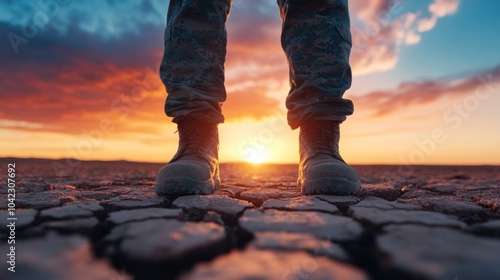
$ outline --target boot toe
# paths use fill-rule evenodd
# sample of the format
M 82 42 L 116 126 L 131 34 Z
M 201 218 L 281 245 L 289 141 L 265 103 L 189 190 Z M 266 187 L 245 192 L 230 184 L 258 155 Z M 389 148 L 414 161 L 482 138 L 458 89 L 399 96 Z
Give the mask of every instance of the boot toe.
M 212 169 L 208 163 L 204 164 L 199 161 L 191 160 L 182 160 L 165 165 L 158 173 L 156 179 L 156 193 L 159 195 L 177 195 L 200 194 L 211 194 L 218 188 L 220 183 L 218 181 L 217 174 L 212 174 Z
M 299 179 L 298 184 L 303 194 L 320 194 L 343 195 L 355 195 L 359 193 L 360 187 L 360 180 L 355 170 L 344 162 L 334 159 L 328 161 L 312 162 L 304 167 L 304 171 L 302 175 Z

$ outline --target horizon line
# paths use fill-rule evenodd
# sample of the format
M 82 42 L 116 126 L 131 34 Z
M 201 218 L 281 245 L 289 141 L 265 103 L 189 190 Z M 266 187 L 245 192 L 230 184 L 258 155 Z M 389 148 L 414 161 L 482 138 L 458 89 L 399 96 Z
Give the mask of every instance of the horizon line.
M 88 159 L 66 158 L 49 158 L 27 157 L 5 156 L 0 157 L 0 161 L 11 160 L 30 160 L 51 161 L 55 161 L 72 160 L 84 162 L 121 162 L 134 163 L 157 164 L 165 164 L 169 162 L 167 161 L 160 162 L 154 161 L 141 161 L 122 159 Z M 413 166 L 469 166 L 473 167 L 490 166 L 500 166 L 500 163 L 494 164 L 488 163 L 482 164 L 460 163 L 440 163 L 418 164 L 411 164 L 389 163 L 349 163 L 350 165 L 361 166 L 402 166 L 406 165 Z M 244 161 L 223 161 L 219 164 L 244 164 L 253 166 L 270 165 L 298 165 L 298 162 L 269 162 L 255 163 Z

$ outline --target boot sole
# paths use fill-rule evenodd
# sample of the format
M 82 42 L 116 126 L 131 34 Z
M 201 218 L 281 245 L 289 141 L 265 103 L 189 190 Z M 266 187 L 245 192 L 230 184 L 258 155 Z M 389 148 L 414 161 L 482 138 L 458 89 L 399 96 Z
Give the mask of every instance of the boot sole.
M 200 181 L 189 178 L 170 178 L 161 182 L 156 182 L 156 194 L 160 196 L 165 195 L 179 196 L 182 195 L 203 195 L 212 194 L 220 188 L 220 181 L 217 179 L 210 179 L 206 181 Z
M 340 178 L 319 178 L 314 180 L 310 180 L 304 179 L 302 183 L 299 180 L 297 183 L 300 190 L 302 194 L 307 195 L 336 195 L 340 196 L 353 195 L 358 195 L 361 187 L 361 182 L 359 181 L 355 182 Z

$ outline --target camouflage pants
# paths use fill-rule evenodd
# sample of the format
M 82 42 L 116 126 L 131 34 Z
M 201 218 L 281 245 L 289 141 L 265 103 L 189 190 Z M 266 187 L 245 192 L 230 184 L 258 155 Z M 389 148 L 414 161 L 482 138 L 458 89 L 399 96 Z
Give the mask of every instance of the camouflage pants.
M 286 100 L 288 122 L 292 129 L 298 128 L 305 119 L 322 119 L 344 121 L 347 115 L 353 114 L 353 105 L 350 100 L 342 98 L 343 94 L 351 85 L 352 76 L 349 61 L 351 42 L 350 25 L 347 0 L 278 0 L 283 25 L 281 38 L 282 46 L 288 60 L 291 89 Z M 229 13 L 232 0 L 171 0 L 167 17 L 167 27 L 165 33 L 165 51 L 160 70 L 160 75 L 168 94 L 165 106 L 166 115 L 173 117 L 173 122 L 178 123 L 186 119 L 220 123 L 225 122 L 220 108 L 226 97 L 224 82 L 224 65 L 226 53 L 227 35 L 225 26 Z

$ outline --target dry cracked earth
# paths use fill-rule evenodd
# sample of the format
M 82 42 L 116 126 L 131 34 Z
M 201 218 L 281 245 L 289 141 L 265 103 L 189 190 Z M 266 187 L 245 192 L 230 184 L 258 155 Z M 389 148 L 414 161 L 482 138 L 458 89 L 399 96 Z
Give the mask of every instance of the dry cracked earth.
M 161 165 L 125 162 L 74 162 L 41 160 L 1 159 L 0 164 L 6 167 L 8 162 L 16 162 L 16 217 L 16 273 L 8 272 L 5 259 L 9 249 L 6 240 L 10 233 L 6 225 L 0 228 L 3 268 L 0 272 L 0 279 L 442 279 L 500 279 L 500 167 L 392 166 L 355 166 L 362 180 L 362 191 L 358 197 L 318 196 L 302 196 L 295 188 L 297 165 L 265 165 L 225 164 L 221 165 L 222 187 L 217 194 L 206 196 L 158 197 L 154 194 L 154 177 Z M 1 174 L 0 221 L 7 223 L 7 173 Z

